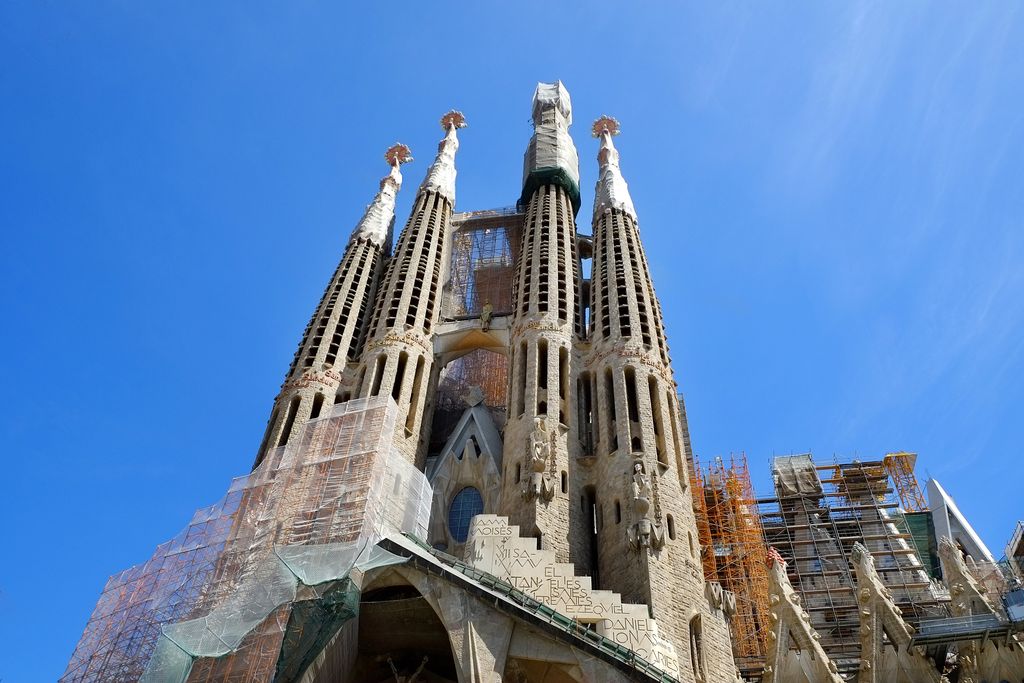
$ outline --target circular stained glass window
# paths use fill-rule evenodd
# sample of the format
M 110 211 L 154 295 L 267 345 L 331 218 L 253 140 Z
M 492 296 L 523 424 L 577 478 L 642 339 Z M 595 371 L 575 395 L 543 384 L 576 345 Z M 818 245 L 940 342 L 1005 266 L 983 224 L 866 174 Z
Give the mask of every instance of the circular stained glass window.
M 465 487 L 454 496 L 449 507 L 448 521 L 450 533 L 456 542 L 463 543 L 467 540 L 470 522 L 472 517 L 483 512 L 483 500 L 480 492 L 475 487 Z

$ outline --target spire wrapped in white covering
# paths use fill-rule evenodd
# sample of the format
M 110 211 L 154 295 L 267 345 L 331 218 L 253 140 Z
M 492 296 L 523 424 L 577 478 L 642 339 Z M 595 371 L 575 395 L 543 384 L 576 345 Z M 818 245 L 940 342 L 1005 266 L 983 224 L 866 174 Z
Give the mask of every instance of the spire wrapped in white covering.
M 617 208 L 637 220 L 637 215 L 619 165 L 619 155 L 612 142 L 612 137 L 620 132 L 619 123 L 613 117 L 603 116 L 594 122 L 593 135 L 600 138 L 601 144 L 598 156 L 600 171 L 595 191 L 594 212 L 595 219 L 607 209 Z
M 560 80 L 553 84 L 538 83 L 533 99 L 532 116 L 535 131 L 529 144 L 524 160 L 524 186 L 528 185 L 531 174 L 560 170 L 564 172 L 571 183 L 575 185 L 578 194 L 579 172 L 578 154 L 568 130 L 572 122 L 572 109 L 570 95 Z
M 395 143 L 384 155 L 391 168 L 389 173 L 380 181 L 380 188 L 374 199 L 367 207 L 363 217 L 353 231 L 351 240 L 365 239 L 378 246 L 384 244 L 394 220 L 396 195 L 402 184 L 402 176 L 399 169 L 401 164 L 412 161 L 410 150 L 406 145 Z
M 444 115 L 441 120 L 441 126 L 446 132 L 445 136 L 439 145 L 437 156 L 427 173 L 426 177 L 420 187 L 420 192 L 433 191 L 446 197 L 454 207 L 455 199 L 455 181 L 456 177 L 455 156 L 459 146 L 456 130 L 466 126 L 465 118 L 462 113 L 454 110 Z

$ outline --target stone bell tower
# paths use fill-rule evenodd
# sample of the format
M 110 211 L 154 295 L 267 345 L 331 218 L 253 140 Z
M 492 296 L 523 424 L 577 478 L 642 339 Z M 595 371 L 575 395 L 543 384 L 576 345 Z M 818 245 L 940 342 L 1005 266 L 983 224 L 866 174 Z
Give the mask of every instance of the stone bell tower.
M 705 584 L 688 481 L 686 435 L 669 358 L 659 302 L 656 297 L 638 227 L 637 215 L 619 165 L 619 155 L 611 139 L 620 132 L 616 120 L 603 116 L 593 125 L 593 134 L 600 139 L 600 173 L 595 192 L 593 219 L 594 258 L 591 293 L 590 348 L 582 381 L 589 384 L 589 395 L 593 397 L 594 415 L 590 423 L 596 456 L 593 473 L 596 492 L 598 564 L 601 587 L 621 593 L 624 599 L 648 604 L 663 633 L 675 643 L 681 659 L 688 655 L 694 680 L 705 681 L 732 680 L 730 640 L 722 608 L 720 587 Z
M 399 238 L 396 249 L 383 278 L 357 380 L 360 398 L 390 394 L 399 406 L 394 445 L 422 470 L 425 446 L 421 433 L 424 423 L 429 424 L 433 405 L 428 399 L 434 363 L 432 335 L 441 315 L 441 288 L 447 276 L 451 220 L 455 199 L 455 157 L 459 144 L 456 131 L 466 125 L 462 113 L 452 111 L 442 116 L 441 123 L 445 136 L 439 146 L 438 153 L 418 191 L 410 217 Z
M 558 560 L 579 562 L 581 558 L 570 557 L 571 517 L 579 517 L 579 509 L 569 503 L 576 498 L 574 468 L 579 442 L 574 411 L 574 382 L 579 360 L 578 342 L 581 331 L 581 282 L 575 218 L 579 205 L 578 156 L 568 130 L 572 120 L 571 101 L 563 84 L 539 84 L 533 99 L 532 117 L 535 130 L 525 156 L 521 206 L 525 207 L 526 217 L 513 289 L 513 311 L 509 339 L 510 350 L 509 409 L 505 430 L 501 513 L 522 529 L 523 533 L 538 538 L 543 549 L 554 550 Z
M 339 394 L 347 364 L 357 360 L 362 349 L 370 316 L 384 262 L 390 252 L 396 196 L 403 182 L 399 166 L 412 160 L 409 147 L 396 143 L 384 154 L 391 171 L 381 180 L 378 192 L 353 231 L 341 260 L 305 330 L 274 406 L 254 467 L 262 462 L 268 450 L 287 444 L 309 419 L 317 417 L 336 402 L 348 400 L 349 396 Z

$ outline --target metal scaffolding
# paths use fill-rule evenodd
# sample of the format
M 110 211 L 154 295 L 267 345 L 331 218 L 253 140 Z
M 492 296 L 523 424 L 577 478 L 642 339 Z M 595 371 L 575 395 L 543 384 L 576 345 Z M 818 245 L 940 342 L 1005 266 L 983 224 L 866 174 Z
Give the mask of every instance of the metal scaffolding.
M 772 465 L 776 496 L 757 500 L 766 542 L 777 549 L 788 563 L 789 579 L 799 594 L 826 651 L 841 669 L 855 670 L 860 656 L 859 630 L 860 624 L 855 591 L 856 581 L 849 560 L 854 543 L 864 544 L 873 555 L 878 573 L 908 622 L 915 627 L 923 620 L 947 615 L 948 595 L 931 583 L 902 514 L 888 464 L 883 460 L 815 464 L 810 454 L 776 457 Z
M 519 249 L 524 216 L 513 208 L 460 213 L 453 216 L 450 277 L 447 284 L 444 314 L 446 320 L 454 321 L 478 318 L 485 314 L 495 317 L 507 315 L 511 312 L 515 260 Z M 508 359 L 506 354 L 479 348 L 453 359 L 441 370 L 438 378 L 435 408 L 432 419 L 430 453 L 435 455 L 441 449 L 466 408 L 466 396 L 473 387 L 480 387 L 484 402 L 498 426 L 504 425 L 508 387 Z
M 692 477 L 694 485 L 694 501 L 705 579 L 718 582 L 736 597 L 736 610 L 731 621 L 734 657 L 741 672 L 747 675 L 759 675 L 764 665 L 769 627 L 769 588 L 767 567 L 764 560 L 767 552 L 745 455 L 731 457 L 728 465 L 719 457 L 704 471 L 695 459 Z
M 507 314 L 512 309 L 512 293 L 513 269 L 519 247 L 523 216 L 513 208 L 462 213 L 453 215 L 450 277 L 444 314 L 447 319 L 456 320 L 479 316 L 486 304 L 490 304 L 493 315 Z
M 887 454 L 883 459 L 883 463 L 890 477 L 905 512 L 912 513 L 928 511 L 928 505 L 918 483 L 914 470 L 917 454 L 908 452 L 895 452 Z
M 366 569 L 402 560 L 374 546 L 386 534 L 405 530 L 425 537 L 432 493 L 424 475 L 390 445 L 398 409 L 389 397 L 372 397 L 336 405 L 328 416 L 309 421 L 298 438 L 274 451 L 250 474 L 236 479 L 219 503 L 196 512 L 187 528 L 170 541 L 159 546 L 147 562 L 110 577 L 61 680 L 68 682 L 144 681 L 148 683 L 221 683 L 272 679 L 275 672 L 294 681 L 326 641 L 356 614 L 359 594 L 347 577 L 352 568 Z

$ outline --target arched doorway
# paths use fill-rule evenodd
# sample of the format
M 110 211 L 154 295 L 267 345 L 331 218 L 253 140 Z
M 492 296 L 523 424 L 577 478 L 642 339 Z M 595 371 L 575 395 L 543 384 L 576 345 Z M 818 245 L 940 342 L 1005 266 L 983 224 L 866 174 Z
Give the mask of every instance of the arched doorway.
M 394 683 L 396 679 L 409 681 L 415 674 L 415 683 L 456 683 L 458 677 L 447 630 L 433 608 L 417 589 L 407 583 L 392 583 L 386 586 L 374 582 L 362 594 L 359 607 L 358 644 L 357 654 L 349 681 Z

